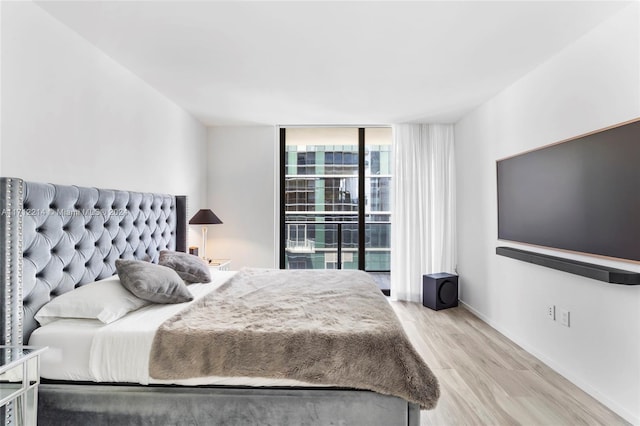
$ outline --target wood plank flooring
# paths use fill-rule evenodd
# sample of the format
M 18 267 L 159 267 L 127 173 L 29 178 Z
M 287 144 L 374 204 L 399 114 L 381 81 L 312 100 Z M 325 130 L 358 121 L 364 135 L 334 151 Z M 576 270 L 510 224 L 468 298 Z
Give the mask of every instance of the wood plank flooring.
M 604 425 L 611 426 L 629 424 L 620 417 L 462 307 L 433 311 L 417 303 L 401 302 L 390 302 L 396 312 L 413 344 L 426 361 L 440 381 L 441 397 L 435 410 L 421 411 L 421 425 Z

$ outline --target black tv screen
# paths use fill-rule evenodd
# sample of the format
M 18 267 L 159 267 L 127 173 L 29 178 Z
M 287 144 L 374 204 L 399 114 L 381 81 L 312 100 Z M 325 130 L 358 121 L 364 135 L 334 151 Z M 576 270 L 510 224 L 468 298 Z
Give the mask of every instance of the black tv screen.
M 640 261 L 640 121 L 635 121 L 497 161 L 498 219 L 498 239 L 506 240 L 632 261 Z

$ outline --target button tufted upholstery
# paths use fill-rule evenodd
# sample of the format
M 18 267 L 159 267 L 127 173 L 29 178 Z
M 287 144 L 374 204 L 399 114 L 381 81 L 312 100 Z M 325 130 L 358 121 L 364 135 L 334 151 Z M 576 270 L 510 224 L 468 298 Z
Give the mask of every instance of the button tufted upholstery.
M 115 259 L 145 259 L 157 263 L 160 250 L 176 250 L 176 198 L 170 195 L 143 193 L 70 186 L 25 182 L 23 205 L 23 274 L 24 334 L 25 340 L 38 325 L 33 318 L 40 307 L 57 295 L 67 292 L 80 285 L 109 277 L 116 273 Z

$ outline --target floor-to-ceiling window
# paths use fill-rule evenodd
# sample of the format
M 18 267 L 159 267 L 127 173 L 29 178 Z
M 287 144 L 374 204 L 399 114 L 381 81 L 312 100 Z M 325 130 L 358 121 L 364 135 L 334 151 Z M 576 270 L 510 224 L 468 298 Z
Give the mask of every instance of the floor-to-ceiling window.
M 390 267 L 391 179 L 391 129 L 382 127 L 366 128 L 293 127 L 281 129 L 280 137 L 281 147 L 281 236 L 280 267 L 284 269 L 358 269 L 370 271 L 389 271 Z

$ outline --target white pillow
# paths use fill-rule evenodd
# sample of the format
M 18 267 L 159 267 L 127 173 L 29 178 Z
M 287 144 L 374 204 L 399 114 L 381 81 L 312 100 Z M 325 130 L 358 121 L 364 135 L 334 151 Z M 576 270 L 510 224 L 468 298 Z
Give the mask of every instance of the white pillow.
M 58 296 L 46 304 L 36 313 L 35 318 L 40 324 L 44 325 L 60 318 L 79 318 L 96 319 L 106 324 L 113 322 L 130 312 L 151 304 L 151 302 L 136 297 L 128 290 L 122 286 L 118 277 L 113 276 L 106 279 L 83 285 L 73 290 Z

